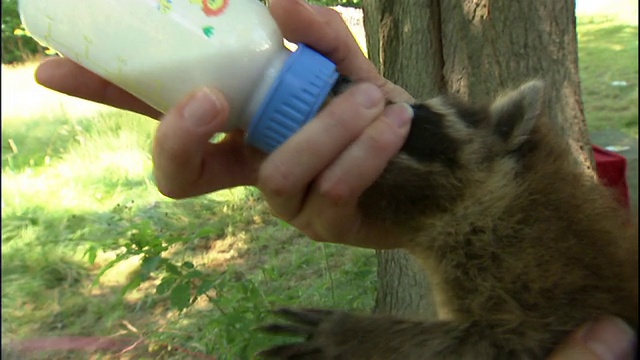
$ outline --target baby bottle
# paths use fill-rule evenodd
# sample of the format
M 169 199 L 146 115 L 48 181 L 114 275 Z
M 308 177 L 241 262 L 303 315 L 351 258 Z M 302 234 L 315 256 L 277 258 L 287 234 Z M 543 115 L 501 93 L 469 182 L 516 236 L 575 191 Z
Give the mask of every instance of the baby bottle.
M 293 53 L 284 46 L 282 34 L 266 7 L 256 0 L 19 0 L 19 9 L 23 24 L 35 39 L 126 90 L 160 111 L 165 112 L 196 88 L 204 86 L 216 87 L 224 93 L 230 105 L 230 116 L 227 131 L 238 128 L 246 130 L 248 142 L 266 152 L 274 150 L 316 114 L 339 77 L 334 64 L 316 51 L 301 43 Z

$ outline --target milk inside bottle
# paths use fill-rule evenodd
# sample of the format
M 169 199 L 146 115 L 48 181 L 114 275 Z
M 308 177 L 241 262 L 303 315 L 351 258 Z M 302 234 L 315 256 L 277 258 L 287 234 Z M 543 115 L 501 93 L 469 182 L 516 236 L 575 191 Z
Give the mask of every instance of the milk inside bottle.
M 274 150 L 317 113 L 339 76 L 333 63 L 312 49 L 301 43 L 293 53 L 284 46 L 282 34 L 266 7 L 256 0 L 19 0 L 19 9 L 23 24 L 35 39 L 126 90 L 160 111 L 165 112 L 180 101 L 190 92 L 202 86 L 215 87 L 224 93 L 230 105 L 230 117 L 228 130 L 239 128 L 247 130 L 247 141 L 266 152 Z

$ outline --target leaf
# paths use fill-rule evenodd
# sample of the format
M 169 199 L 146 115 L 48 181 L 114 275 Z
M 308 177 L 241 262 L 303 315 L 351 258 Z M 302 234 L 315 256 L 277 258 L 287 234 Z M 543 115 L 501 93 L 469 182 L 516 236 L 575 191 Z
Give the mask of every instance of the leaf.
M 125 285 L 121 291 L 121 296 L 125 296 L 128 292 L 133 290 L 137 288 L 141 285 L 143 279 L 139 276 L 135 276 L 129 283 Z
M 98 248 L 96 245 L 92 245 L 86 250 L 84 255 L 87 256 L 88 261 L 90 265 L 94 265 L 97 256 Z
M 118 254 L 115 259 L 111 260 L 108 264 L 103 267 L 97 275 L 92 284 L 92 286 L 96 286 L 99 282 L 100 278 L 109 270 L 115 266 L 115 265 L 129 257 L 129 255 L 127 254 Z
M 178 267 L 174 264 L 170 262 L 166 262 L 165 265 L 165 270 L 169 273 L 177 276 L 181 276 L 182 274 L 182 273 Z
M 141 270 L 145 276 L 149 276 L 152 272 L 156 271 L 159 265 L 163 259 L 161 256 L 154 256 L 152 257 L 144 257 L 142 261 L 141 268 Z
M 212 280 L 209 279 L 202 281 L 202 283 L 198 286 L 196 294 L 198 296 L 202 295 L 206 293 L 211 290 L 215 286 L 215 282 Z
M 174 287 L 171 291 L 170 298 L 171 306 L 179 310 L 183 310 L 189 307 L 190 303 L 191 295 L 190 293 L 191 287 L 189 283 L 180 283 Z
M 187 279 L 202 278 L 204 275 L 201 271 L 197 270 L 194 270 L 190 271 L 183 276 Z
M 182 267 L 183 267 L 187 269 L 193 269 L 195 266 L 192 262 L 186 261 L 184 263 L 183 261 Z
M 173 276 L 165 276 L 159 284 L 157 285 L 156 290 L 156 294 L 159 295 L 163 295 L 169 292 L 169 291 L 176 282 L 177 278 Z

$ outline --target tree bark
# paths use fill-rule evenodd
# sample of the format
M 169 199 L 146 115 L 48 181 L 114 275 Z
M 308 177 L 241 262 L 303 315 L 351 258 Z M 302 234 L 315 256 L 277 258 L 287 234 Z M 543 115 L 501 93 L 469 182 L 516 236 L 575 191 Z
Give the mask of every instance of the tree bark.
M 460 1 L 441 1 L 442 45 L 445 64 L 443 70 L 447 91 L 476 100 L 486 100 L 487 95 L 493 96 L 498 91 L 516 87 L 531 78 L 542 78 L 547 84 L 547 107 L 549 116 L 560 125 L 571 143 L 578 158 L 582 160 L 588 171 L 594 167 L 581 96 L 578 66 L 575 0 L 516 0 L 512 1 L 464 0 Z
M 426 99 L 440 93 L 444 86 L 442 54 L 440 40 L 438 1 L 431 1 L 365 0 L 363 3 L 364 21 L 369 59 L 376 65 L 383 76 L 404 88 L 416 98 Z M 420 264 L 404 251 L 378 251 L 378 289 L 374 312 L 414 317 L 419 316 L 427 319 L 435 317 L 435 307 L 427 277 Z
M 404 87 L 408 92 L 418 99 L 425 99 L 439 94 L 444 88 L 443 63 L 440 34 L 439 6 L 438 1 L 384 0 L 364 0 L 363 5 L 365 31 L 367 39 L 368 58 L 376 65 L 383 76 L 393 82 Z
M 500 92 L 513 88 L 532 78 L 542 78 L 547 86 L 547 114 L 559 124 L 570 142 L 577 158 L 585 165 L 585 170 L 593 174 L 594 164 L 582 103 L 578 67 L 575 0 L 523 0 L 501 1 L 479 0 L 363 0 L 363 8 L 369 58 L 386 78 L 405 88 L 415 97 L 423 100 L 446 92 L 477 101 L 488 101 Z M 378 255 L 378 273 L 380 281 L 375 311 L 396 314 L 420 314 L 428 318 L 435 314 L 428 284 L 423 272 L 403 251 L 380 251 Z

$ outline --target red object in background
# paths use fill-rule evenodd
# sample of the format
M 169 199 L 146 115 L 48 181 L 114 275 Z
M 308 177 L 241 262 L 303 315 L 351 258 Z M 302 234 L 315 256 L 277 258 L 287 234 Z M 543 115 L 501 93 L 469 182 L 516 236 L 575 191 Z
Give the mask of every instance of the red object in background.
M 607 150 L 595 145 L 592 145 L 597 170 L 597 174 L 605 186 L 612 188 L 616 191 L 619 197 L 619 200 L 626 209 L 630 209 L 630 198 L 629 189 L 626 176 L 627 166 L 627 162 L 625 157 L 615 152 Z

